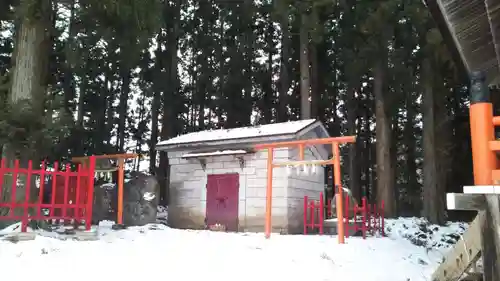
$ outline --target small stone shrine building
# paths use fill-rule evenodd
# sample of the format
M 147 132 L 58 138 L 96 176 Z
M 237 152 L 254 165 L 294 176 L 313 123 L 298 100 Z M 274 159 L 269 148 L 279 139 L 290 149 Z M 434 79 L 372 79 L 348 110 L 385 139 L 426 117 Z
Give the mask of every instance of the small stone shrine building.
M 159 142 L 155 148 L 159 151 L 167 151 L 170 165 L 170 198 L 168 222 L 170 226 L 180 228 L 201 229 L 211 225 L 220 224 L 225 226 L 228 231 L 253 231 L 260 232 L 264 230 L 266 197 L 267 151 L 254 151 L 254 144 L 330 137 L 328 132 L 320 121 L 312 119 L 248 127 L 203 131 L 183 135 Z M 320 167 L 300 167 L 281 167 L 273 169 L 273 196 L 272 223 L 274 232 L 291 233 L 303 233 L 303 196 L 319 199 L 320 192 L 324 191 L 325 182 L 324 169 Z M 309 146 L 305 150 L 305 160 L 326 160 L 329 154 L 326 146 Z M 275 162 L 293 161 L 298 160 L 298 149 L 294 148 L 275 149 L 274 156 Z

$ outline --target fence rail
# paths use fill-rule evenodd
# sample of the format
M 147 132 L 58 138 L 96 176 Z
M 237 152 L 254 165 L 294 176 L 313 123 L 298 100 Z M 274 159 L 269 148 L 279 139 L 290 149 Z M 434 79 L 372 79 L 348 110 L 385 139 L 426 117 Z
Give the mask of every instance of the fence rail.
M 54 220 L 61 220 L 78 224 L 85 222 L 85 229 L 90 230 L 91 225 L 94 185 L 95 157 L 91 155 L 88 167 L 78 164 L 76 171 L 72 171 L 70 165 L 63 166 L 65 170 L 60 170 L 59 163 L 55 162 L 52 169 L 48 170 L 47 164 L 43 161 L 39 167 L 33 167 L 33 161 L 29 161 L 27 167 L 20 167 L 20 161 L 15 159 L 13 167 L 6 166 L 6 159 L 0 160 L 0 208 L 5 210 L 6 215 L 0 216 L 0 220 L 6 220 L 21 221 L 21 231 L 26 232 L 29 221 Z M 24 177 L 24 186 L 19 186 L 19 177 Z M 33 187 L 33 180 L 38 181 L 39 185 Z M 42 209 L 48 210 L 48 214 L 44 213 Z M 21 197 L 18 192 L 25 192 Z M 32 199 L 34 193 L 38 195 Z M 8 177 L 12 178 L 9 183 Z M 34 188 L 39 190 L 35 193 Z
M 367 197 L 363 197 L 361 205 L 355 204 L 351 207 L 349 197 L 344 197 L 343 203 L 344 211 L 343 223 L 344 227 L 344 233 L 345 237 L 349 237 L 349 231 L 357 232 L 361 231 L 363 238 L 366 238 L 367 234 L 374 235 L 378 233 L 384 236 L 384 203 L 383 201 L 379 207 L 375 204 L 367 204 Z M 304 196 L 304 214 L 303 218 L 304 228 L 304 234 L 306 234 L 310 231 L 316 231 L 320 234 L 324 234 L 324 220 L 333 218 L 332 211 L 332 199 L 326 200 L 326 204 L 322 193 L 320 193 L 319 200 L 310 200 L 308 196 Z

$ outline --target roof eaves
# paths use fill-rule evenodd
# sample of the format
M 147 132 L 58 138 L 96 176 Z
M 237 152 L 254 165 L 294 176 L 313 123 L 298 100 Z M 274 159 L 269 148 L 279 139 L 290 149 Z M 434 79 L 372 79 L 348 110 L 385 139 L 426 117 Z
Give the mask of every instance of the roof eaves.
M 200 149 L 216 147 L 220 147 L 229 149 L 232 148 L 238 148 L 242 146 L 246 146 L 259 143 L 263 143 L 270 142 L 269 138 L 273 141 L 283 141 L 293 139 L 296 135 L 296 133 L 292 133 L 290 134 L 280 134 L 264 136 L 259 137 L 243 138 L 237 138 L 220 140 L 212 141 L 196 142 L 184 143 L 173 144 L 157 145 L 156 150 L 159 151 L 177 151 L 187 149 Z
M 463 78 L 468 78 L 470 70 L 465 57 L 463 53 L 459 48 L 459 43 L 456 37 L 453 33 L 446 17 L 446 13 L 442 5 L 441 0 L 424 0 L 424 2 L 430 11 L 431 15 L 439 30 L 447 47 L 451 54 L 452 58 L 456 65 L 458 69 L 459 75 Z
M 201 141 L 185 143 L 180 143 L 159 145 L 155 146 L 157 151 L 168 151 L 188 149 L 203 149 L 201 148 L 220 146 L 228 145 L 228 147 L 236 147 L 243 144 L 251 144 L 264 143 L 269 142 L 269 139 L 274 139 L 271 141 L 281 141 L 293 139 L 298 137 L 302 132 L 306 132 L 307 130 L 312 128 L 319 124 L 326 130 L 320 121 L 316 120 L 296 132 L 292 133 L 284 134 L 280 133 L 271 135 L 262 136 L 246 138 L 238 138 L 224 139 L 212 141 Z

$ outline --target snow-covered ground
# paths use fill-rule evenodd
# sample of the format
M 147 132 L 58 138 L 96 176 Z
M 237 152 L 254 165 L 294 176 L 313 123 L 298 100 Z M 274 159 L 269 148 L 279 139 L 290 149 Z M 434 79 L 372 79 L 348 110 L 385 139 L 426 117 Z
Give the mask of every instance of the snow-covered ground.
M 3 280 L 25 280 L 50 281 L 60 278 L 75 280 L 149 280 L 158 279 L 180 281 L 184 280 L 253 281 L 278 280 L 296 281 L 355 281 L 421 281 L 430 280 L 430 276 L 454 240 L 467 226 L 462 224 L 451 224 L 446 227 L 429 226 L 421 219 L 386 220 L 388 238 L 371 237 L 365 240 L 357 237 L 348 238 L 346 245 L 339 245 L 335 236 L 274 235 L 267 241 L 261 233 L 223 233 L 217 232 L 173 229 L 161 224 L 157 224 L 117 231 L 111 230 L 109 221 L 100 224 L 98 241 L 63 241 L 52 238 L 37 236 L 35 240 L 15 243 L 0 240 L 0 273 Z

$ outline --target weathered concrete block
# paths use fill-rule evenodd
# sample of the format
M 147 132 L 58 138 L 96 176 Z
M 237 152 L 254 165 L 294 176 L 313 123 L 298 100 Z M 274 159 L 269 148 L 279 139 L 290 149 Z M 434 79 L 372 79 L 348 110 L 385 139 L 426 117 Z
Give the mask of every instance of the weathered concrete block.
M 171 226 L 175 228 L 188 229 L 203 229 L 205 225 L 205 212 L 200 210 L 193 207 L 189 207 L 169 206 L 169 210 L 168 223 Z
M 247 207 L 247 213 L 252 210 L 249 209 L 252 208 L 256 210 L 265 210 L 266 204 L 266 199 L 265 197 L 261 198 L 253 198 L 247 197 L 246 201 Z M 279 198 L 273 198 L 272 204 L 273 208 L 280 208 L 285 210 L 286 211 L 287 206 L 288 206 L 286 198 L 281 198 L 277 197 Z
M 181 160 L 180 162 L 180 158 L 169 158 L 169 164 L 171 165 L 175 165 L 180 164 Z
M 205 188 L 206 184 L 206 182 L 199 180 L 195 181 L 185 181 L 183 185 L 182 184 L 182 189 L 187 190 L 200 189 Z
M 247 198 L 264 198 L 266 195 L 266 188 L 264 187 L 247 187 L 246 190 L 246 194 Z
M 203 178 L 207 176 L 207 171 L 202 169 L 200 166 L 200 169 L 196 169 L 193 173 L 193 176 L 199 178 Z
M 246 184 L 247 184 L 247 188 L 250 187 L 266 187 L 267 185 L 267 180 L 264 178 L 255 178 L 251 176 L 248 176 Z M 288 182 L 289 181 L 285 178 L 277 178 L 273 177 L 273 188 L 278 187 L 286 187 Z
M 289 153 L 289 149 L 287 148 L 282 148 L 278 149 L 275 149 L 273 153 L 274 153 L 274 159 L 288 159 L 290 155 Z M 267 151 L 266 154 L 265 158 L 267 158 Z
M 244 167 L 240 174 L 241 176 L 241 174 L 248 175 L 255 175 L 256 173 L 256 168 L 254 167 Z
M 265 187 L 267 183 L 266 180 L 267 179 L 259 179 L 252 177 L 248 176 L 246 182 L 246 187 L 249 188 L 261 188 Z
M 218 169 L 222 169 L 224 168 L 223 166 L 223 162 L 216 161 L 216 162 L 207 163 L 206 168 L 208 170 Z M 213 172 L 211 173 L 216 173 L 214 172 Z

